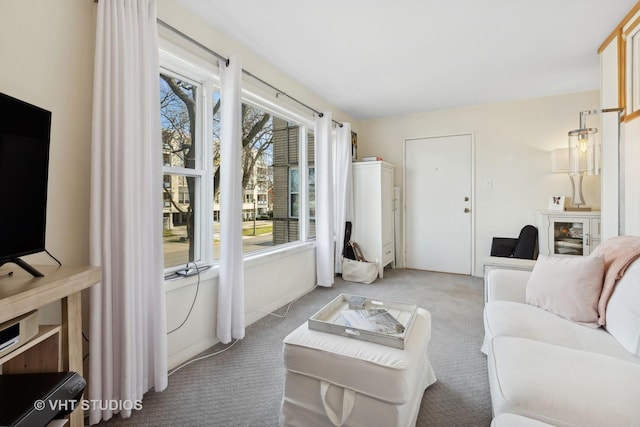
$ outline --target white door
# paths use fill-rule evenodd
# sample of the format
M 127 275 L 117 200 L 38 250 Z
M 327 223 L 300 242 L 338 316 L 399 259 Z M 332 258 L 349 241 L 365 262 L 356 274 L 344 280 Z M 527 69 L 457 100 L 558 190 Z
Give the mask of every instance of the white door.
M 472 138 L 470 134 L 405 140 L 405 264 L 407 268 L 463 274 L 471 274 L 472 254 L 472 166 Z

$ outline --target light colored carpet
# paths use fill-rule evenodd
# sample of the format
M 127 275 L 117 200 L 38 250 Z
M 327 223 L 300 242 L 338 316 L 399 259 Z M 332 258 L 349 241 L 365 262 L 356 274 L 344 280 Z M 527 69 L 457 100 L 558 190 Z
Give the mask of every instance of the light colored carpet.
M 211 358 L 191 364 L 170 376 L 168 389 L 161 393 L 148 392 L 143 402 L 143 410 L 136 412 L 128 419 L 115 418 L 99 425 L 108 426 L 252 426 L 261 427 L 278 425 L 280 405 L 283 393 L 284 369 L 282 358 L 282 340 L 287 335 L 340 293 L 345 293 L 416 304 L 430 311 L 432 318 L 432 338 L 429 349 L 429 356 L 438 381 L 425 391 L 417 422 L 417 426 L 489 426 L 491 419 L 491 406 L 487 374 L 486 357 L 479 351 L 483 336 L 482 312 L 483 304 L 482 279 L 466 276 L 401 269 L 385 271 L 385 278 L 369 285 L 347 282 L 337 278 L 334 288 L 318 288 L 294 302 L 285 318 L 267 316 L 247 328 L 246 337 L 228 350 Z M 202 354 L 223 349 L 221 344 Z M 275 313 L 284 314 L 286 306 Z

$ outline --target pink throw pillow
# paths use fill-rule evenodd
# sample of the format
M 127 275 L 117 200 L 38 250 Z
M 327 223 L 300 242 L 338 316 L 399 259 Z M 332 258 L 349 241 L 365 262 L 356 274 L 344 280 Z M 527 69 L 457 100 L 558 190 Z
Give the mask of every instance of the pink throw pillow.
M 604 262 L 602 256 L 568 257 L 555 257 L 540 255 L 534 267 L 526 288 L 526 303 L 537 306 L 562 317 L 594 328 L 598 328 L 598 302 L 602 290 L 604 278 Z

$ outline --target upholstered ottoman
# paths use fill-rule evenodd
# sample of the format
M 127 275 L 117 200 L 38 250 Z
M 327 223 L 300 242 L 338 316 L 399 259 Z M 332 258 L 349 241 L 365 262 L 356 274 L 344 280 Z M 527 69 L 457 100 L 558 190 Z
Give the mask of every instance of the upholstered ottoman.
M 281 408 L 281 425 L 309 427 L 314 426 L 411 426 L 415 425 L 424 390 L 437 380 L 426 353 L 431 334 L 430 313 L 419 307 L 403 350 L 323 332 L 309 330 L 306 322 L 284 339 L 285 390 Z

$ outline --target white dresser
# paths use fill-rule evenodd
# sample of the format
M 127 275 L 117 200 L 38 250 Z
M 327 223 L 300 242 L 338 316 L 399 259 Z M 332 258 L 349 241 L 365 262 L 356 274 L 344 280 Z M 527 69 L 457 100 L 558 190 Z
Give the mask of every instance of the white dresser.
M 601 241 L 601 220 L 600 211 L 541 211 L 537 213 L 539 238 L 539 253 L 544 255 L 587 256 Z
M 352 163 L 354 206 L 354 218 L 351 238 L 360 245 L 365 257 L 369 261 L 378 261 L 379 277 L 383 278 L 383 270 L 386 265 L 390 264 L 395 267 L 393 182 L 394 178 L 393 165 L 380 161 Z

